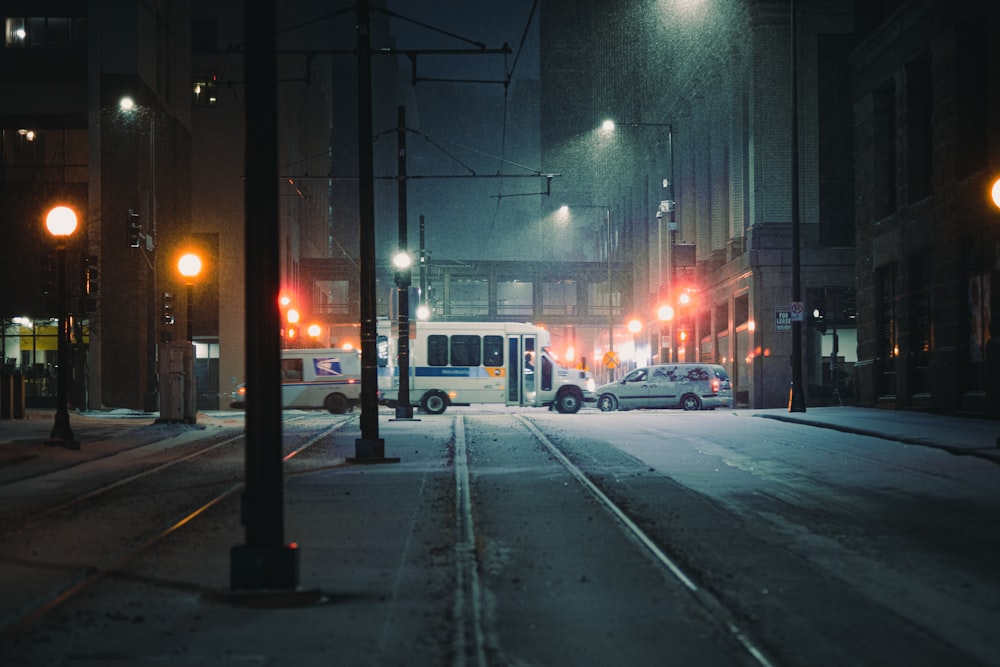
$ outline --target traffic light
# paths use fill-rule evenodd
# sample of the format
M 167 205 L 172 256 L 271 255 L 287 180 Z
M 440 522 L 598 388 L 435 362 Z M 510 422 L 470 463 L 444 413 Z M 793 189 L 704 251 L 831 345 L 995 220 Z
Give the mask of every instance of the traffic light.
M 688 332 L 685 330 L 681 330 L 678 334 L 678 339 L 681 344 L 686 343 L 688 339 Z
M 162 320 L 164 325 L 171 325 L 175 324 L 173 295 L 168 292 L 163 292 L 162 301 Z
M 141 227 L 139 219 L 139 214 L 134 212 L 132 209 L 128 209 L 127 226 L 129 248 L 140 248 L 141 231 Z
M 96 255 L 84 254 L 82 260 L 82 274 L 83 294 L 88 295 L 95 295 L 100 291 L 99 276 L 98 259 Z

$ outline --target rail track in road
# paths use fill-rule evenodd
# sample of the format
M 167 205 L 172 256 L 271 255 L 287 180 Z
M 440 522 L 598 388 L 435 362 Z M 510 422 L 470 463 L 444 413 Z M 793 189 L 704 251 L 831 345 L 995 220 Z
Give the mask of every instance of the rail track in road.
M 472 498 L 476 493 L 475 473 L 470 473 L 471 464 L 466 434 L 466 418 L 456 415 L 454 458 L 456 497 L 456 585 L 454 606 L 456 617 L 456 664 L 484 667 L 496 659 L 501 639 L 490 639 L 496 634 L 485 608 L 489 594 L 479 574 L 491 568 L 481 555 L 484 548 L 477 543 L 477 529 Z M 615 502 L 598 487 L 544 431 L 538 420 L 516 413 L 516 421 L 525 427 L 539 447 L 543 448 L 565 471 L 606 513 L 621 530 L 622 541 L 643 552 L 654 561 L 668 579 L 680 585 L 745 656 L 736 663 L 770 667 L 774 664 L 763 648 L 757 644 L 735 615 L 710 592 L 703 588 L 659 545 L 638 525 L 627 508 Z M 615 563 L 606 563 L 608 569 L 615 568 Z
M 212 444 L 180 447 L 173 454 L 156 441 L 128 450 L 129 463 L 125 470 L 140 469 L 109 481 L 107 472 L 87 477 L 79 466 L 73 471 L 80 488 L 54 497 L 48 494 L 35 495 L 34 505 L 23 507 L 14 517 L 0 523 L 0 563 L 6 564 L 3 585 L 8 600 L 0 622 L 0 635 L 12 634 L 49 613 L 104 578 L 124 569 L 129 563 L 214 506 L 244 489 L 242 450 L 245 434 L 242 429 L 232 429 L 233 433 Z M 283 461 L 287 462 L 357 418 L 324 415 L 323 420 L 305 420 L 299 415 L 285 417 L 283 436 Z M 0 493 L 10 494 L 14 486 L 24 487 L 28 498 L 51 483 L 66 484 L 66 469 L 1 486 Z M 73 553 L 57 552 L 64 544 L 78 544 Z M 202 465 L 207 459 L 215 459 L 215 465 Z M 104 459 L 100 463 L 105 469 L 111 461 Z
M 412 420 L 380 418 L 387 453 L 400 456 L 393 465 L 348 464 L 358 427 L 352 417 L 308 416 L 284 423 L 286 531 L 300 547 L 302 583 L 312 595 L 244 595 L 225 584 L 231 546 L 242 541 L 237 498 L 244 466 L 238 431 L 202 440 L 203 451 L 136 448 L 114 479 L 112 459 L 89 469 L 17 482 L 31 503 L 17 509 L 17 521 L 0 522 L 0 630 L 11 632 L 0 644 L 27 664 L 66 664 L 67 656 L 121 655 L 132 664 L 185 652 L 204 660 L 236 655 L 291 664 L 329 664 L 334 653 L 342 664 L 446 664 L 463 667 L 528 664 L 696 664 L 714 667 L 867 664 L 889 654 L 910 665 L 991 664 L 995 641 L 988 627 L 997 585 L 984 551 L 993 554 L 994 470 L 945 456 L 878 447 L 821 429 L 805 437 L 798 427 L 732 413 L 605 414 L 595 411 L 569 416 L 535 410 L 472 408 Z M 955 500 L 969 521 L 959 529 L 951 517 L 957 506 L 939 500 Z M 14 495 L 0 485 L 0 518 Z

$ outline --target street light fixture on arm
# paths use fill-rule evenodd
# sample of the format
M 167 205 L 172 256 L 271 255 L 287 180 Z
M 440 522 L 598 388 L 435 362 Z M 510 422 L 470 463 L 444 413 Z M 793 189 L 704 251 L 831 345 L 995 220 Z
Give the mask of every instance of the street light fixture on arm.
M 67 402 L 68 368 L 67 339 L 68 330 L 67 311 L 66 263 L 67 239 L 77 230 L 78 218 L 74 210 L 67 206 L 61 205 L 48 210 L 45 222 L 47 229 L 56 241 L 57 263 L 57 304 L 58 310 L 57 373 L 57 407 L 52 431 L 46 444 L 59 445 L 76 450 L 80 449 L 80 443 L 75 439 L 70 423 Z

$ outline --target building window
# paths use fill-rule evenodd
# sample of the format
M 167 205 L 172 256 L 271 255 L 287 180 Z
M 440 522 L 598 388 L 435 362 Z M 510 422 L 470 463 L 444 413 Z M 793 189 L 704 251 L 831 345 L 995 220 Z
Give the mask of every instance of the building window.
M 192 90 L 192 105 L 198 107 L 213 107 L 217 105 L 218 100 L 216 87 L 217 81 L 215 74 L 210 76 L 201 76 L 194 79 Z
M 84 47 L 86 43 L 86 25 L 83 17 L 6 17 L 4 21 L 5 32 L 4 47 L 9 48 L 64 49 Z
M 990 80 L 988 49 L 991 41 L 986 21 L 960 25 L 958 31 L 956 60 L 957 98 L 955 106 L 956 120 L 956 178 L 963 179 L 988 165 L 988 113 L 990 106 L 988 102 L 988 92 L 990 88 L 985 82 Z
M 87 130 L 60 129 L 36 130 L 29 128 L 5 129 L 0 134 L 0 160 L 6 181 L 86 182 L 88 177 Z
M 825 247 L 849 247 L 855 244 L 854 212 L 846 203 L 855 201 L 855 186 L 853 142 L 849 140 L 853 131 L 853 113 L 851 96 L 843 93 L 851 89 L 852 73 L 848 55 L 853 45 L 853 35 L 822 35 L 817 36 L 819 74 L 817 78 L 819 162 L 819 221 L 820 243 Z
M 877 355 L 882 363 L 882 380 L 880 388 L 880 395 L 895 395 L 895 380 L 896 360 L 900 353 L 898 331 L 896 277 L 896 264 L 891 264 L 877 270 L 877 321 Z
M 873 212 L 876 220 L 886 217 L 896 212 L 897 205 L 896 196 L 897 181 L 896 170 L 896 115 L 895 82 L 891 79 L 873 93 L 874 110 L 873 115 L 873 169 L 872 178 Z
M 929 392 L 928 378 L 932 340 L 931 335 L 931 266 L 932 266 L 930 254 L 919 254 L 910 259 L 909 290 L 911 295 L 910 312 L 911 323 L 909 349 L 914 358 L 916 378 L 912 382 L 915 394 Z
M 906 66 L 906 103 L 907 179 L 908 201 L 913 203 L 929 196 L 932 190 L 932 147 L 933 93 L 931 59 L 927 53 L 910 63 Z
M 192 35 L 191 39 L 192 47 L 192 52 L 200 54 L 211 54 L 217 50 L 217 43 L 218 23 L 215 19 L 201 18 L 196 18 L 192 20 Z

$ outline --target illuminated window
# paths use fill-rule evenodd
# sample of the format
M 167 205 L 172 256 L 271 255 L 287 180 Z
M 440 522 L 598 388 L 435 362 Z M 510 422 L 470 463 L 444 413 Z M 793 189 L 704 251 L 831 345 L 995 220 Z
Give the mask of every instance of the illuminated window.
M 202 107 L 215 107 L 217 103 L 216 77 L 213 75 L 209 77 L 198 77 L 193 81 L 192 98 L 192 105 Z
M 30 48 L 53 49 L 80 48 L 86 45 L 86 29 L 84 17 L 9 17 L 4 19 L 4 45 L 8 48 Z

